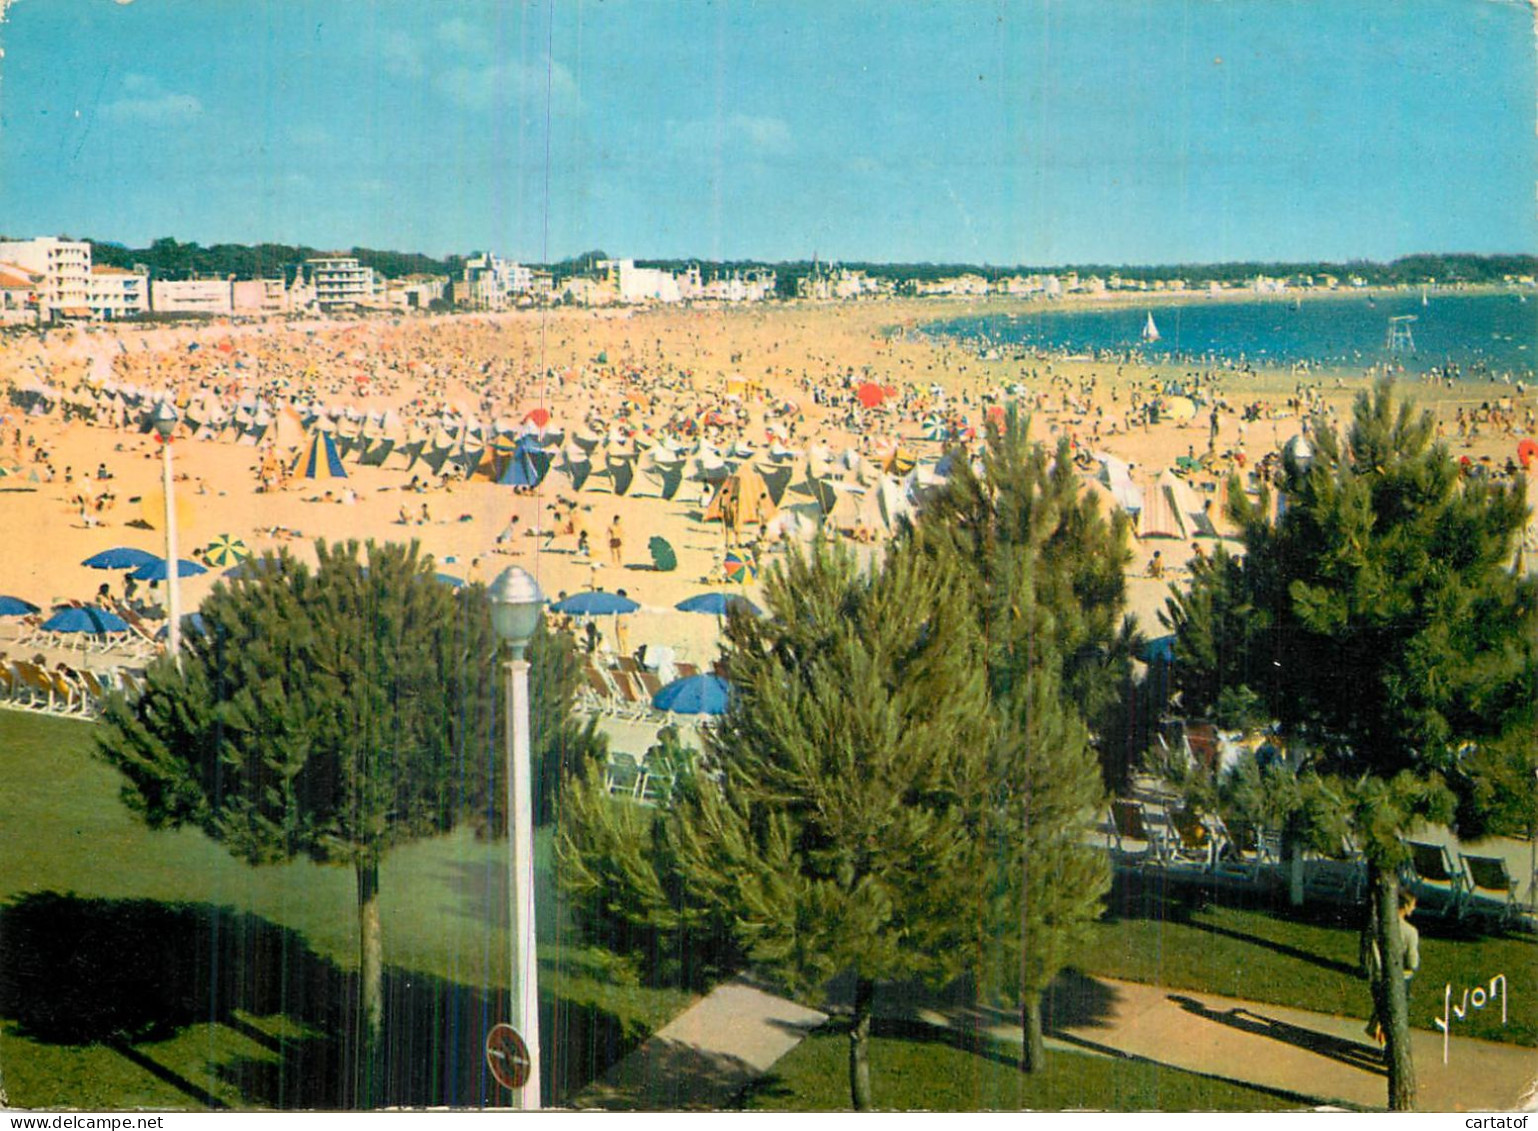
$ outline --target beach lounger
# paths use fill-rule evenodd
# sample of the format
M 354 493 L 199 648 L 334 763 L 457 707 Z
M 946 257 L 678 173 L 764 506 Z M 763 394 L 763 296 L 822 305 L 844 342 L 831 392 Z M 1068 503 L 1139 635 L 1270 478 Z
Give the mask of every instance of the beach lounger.
M 1166 822 L 1169 833 L 1168 842 L 1170 863 L 1191 863 L 1199 865 L 1204 869 L 1209 869 L 1214 865 L 1217 847 L 1217 838 L 1201 814 L 1184 806 L 1166 806 Z
M 622 752 L 611 752 L 604 769 L 604 783 L 606 791 L 611 795 L 639 798 L 644 790 L 645 782 L 645 772 L 641 765 L 632 755 Z
M 1405 844 L 1411 854 L 1405 878 L 1419 901 L 1426 904 L 1437 903 L 1444 916 L 1461 917 L 1469 891 L 1468 879 L 1463 869 L 1455 864 L 1451 853 L 1445 845 L 1410 841 Z
M 618 706 L 622 717 L 637 720 L 643 719 L 652 713 L 650 702 L 638 684 L 624 671 L 615 670 L 607 673 L 618 695 Z
M 1338 902 L 1353 903 L 1360 902 L 1366 886 L 1366 861 L 1349 837 L 1342 840 L 1333 850 L 1313 853 L 1313 858 L 1305 863 L 1305 887 L 1311 895 Z
M 1110 834 L 1112 846 L 1117 854 L 1135 859 L 1145 864 L 1166 862 L 1165 840 L 1163 832 L 1152 827 L 1144 804 L 1134 799 L 1114 799 L 1110 808 Z
M 45 670 L 28 661 L 17 661 L 12 668 L 21 694 L 16 701 L 24 706 L 49 713 L 63 713 L 63 708 L 53 682 Z
M 1280 862 L 1279 837 L 1263 830 L 1248 821 L 1238 820 L 1224 822 L 1221 817 L 1214 815 L 1208 818 L 1219 841 L 1215 854 L 1214 872 L 1248 881 L 1258 880 L 1266 866 L 1274 866 Z
M 1503 858 L 1466 854 L 1461 854 L 1461 859 L 1469 885 L 1468 904 L 1469 909 L 1482 914 L 1495 915 L 1503 926 L 1520 911 L 1517 901 L 1517 882 L 1510 872 Z

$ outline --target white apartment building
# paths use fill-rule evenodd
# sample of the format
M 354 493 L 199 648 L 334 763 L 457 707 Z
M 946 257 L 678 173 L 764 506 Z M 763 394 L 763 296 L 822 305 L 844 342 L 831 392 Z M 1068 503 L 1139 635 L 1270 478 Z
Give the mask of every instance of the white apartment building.
M 392 308 L 410 310 L 417 309 L 426 310 L 436 301 L 443 299 L 448 292 L 451 280 L 444 277 L 422 274 L 413 274 L 400 279 L 387 280 L 388 303 Z
M 323 310 L 373 305 L 378 299 L 378 287 L 373 269 L 362 265 L 354 256 L 327 256 L 309 259 L 302 265 L 296 287 L 301 287 L 308 301 Z
M 462 272 L 466 305 L 482 310 L 501 310 L 516 304 L 520 298 L 531 297 L 534 289 L 534 273 L 531 268 L 488 252 L 468 259 Z
M 91 318 L 90 300 L 92 255 L 89 243 L 48 237 L 22 241 L 0 241 L 0 261 L 12 264 L 42 277 L 39 293 L 39 319 L 45 322 L 68 318 Z
M 148 274 L 110 266 L 92 264 L 90 280 L 89 305 L 94 317 L 110 321 L 139 315 L 148 311 L 150 298 Z
M 234 277 L 230 276 L 222 279 L 154 280 L 150 289 L 151 308 L 158 313 L 198 313 L 214 315 L 234 313 Z
M 233 281 L 231 298 L 233 311 L 238 314 L 273 315 L 285 313 L 289 310 L 288 291 L 283 279 L 278 278 Z
M 672 304 L 682 301 L 679 279 L 669 272 L 659 269 L 637 267 L 633 259 L 600 260 L 596 266 L 605 276 L 606 281 L 614 288 L 619 302 L 629 304 L 656 302 Z

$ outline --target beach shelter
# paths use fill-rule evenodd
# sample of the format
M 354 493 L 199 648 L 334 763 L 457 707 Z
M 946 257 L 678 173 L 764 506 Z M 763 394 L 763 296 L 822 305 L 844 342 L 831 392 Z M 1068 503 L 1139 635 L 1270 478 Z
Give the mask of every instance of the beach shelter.
M 634 455 L 622 457 L 606 456 L 606 468 L 615 494 L 623 496 L 628 492 L 634 480 L 637 459 Z
M 578 448 L 575 453 L 569 446 L 565 453 L 565 462 L 562 469 L 569 477 L 574 491 L 580 491 L 592 472 L 592 462 Z M 574 459 L 574 453 L 579 457 Z
M 667 459 L 653 455 L 648 466 L 643 465 L 649 477 L 657 484 L 660 496 L 666 500 L 671 500 L 677 495 L 684 478 L 685 461 L 681 459 Z
M 754 468 L 762 478 L 771 502 L 777 507 L 781 504 L 794 471 L 792 466 L 781 463 L 766 465 L 760 463 Z
M 648 542 L 648 548 L 655 569 L 662 572 L 670 572 L 677 569 L 677 558 L 676 553 L 670 543 L 664 537 L 653 535 Z
M 1163 405 L 1163 411 L 1171 419 L 1177 421 L 1188 421 L 1194 419 L 1196 412 L 1196 403 L 1188 397 L 1176 395 L 1165 398 Z
M 303 478 L 315 480 L 345 479 L 347 476 L 330 432 L 318 428 L 312 430 L 308 446 L 293 466 L 292 473 Z
M 1184 540 L 1190 536 L 1187 522 L 1177 507 L 1169 491 L 1161 484 L 1156 483 L 1153 487 L 1143 493 L 1143 504 L 1138 514 L 1136 534 L 1139 538 L 1158 537 L 1176 538 Z
M 753 524 L 761 525 L 773 517 L 776 507 L 769 494 L 768 488 L 762 476 L 750 466 L 743 466 L 722 481 L 703 516 L 704 522 L 721 521 L 730 524 L 735 531 L 746 525 Z
M 531 442 L 520 440 L 514 447 L 513 451 L 497 481 L 500 485 L 531 488 L 541 484 L 553 461 L 553 455 Z

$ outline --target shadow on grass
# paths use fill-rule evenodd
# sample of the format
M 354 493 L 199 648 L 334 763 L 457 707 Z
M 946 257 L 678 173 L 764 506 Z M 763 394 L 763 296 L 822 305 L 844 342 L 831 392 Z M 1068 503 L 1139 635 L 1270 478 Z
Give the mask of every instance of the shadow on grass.
M 246 1103 L 258 1107 L 348 1109 L 358 1105 L 354 1089 L 360 1051 L 353 1035 L 359 988 L 357 976 L 314 953 L 301 934 L 252 915 L 205 904 L 170 904 L 149 900 L 86 899 L 55 893 L 27 895 L 0 910 L 0 1016 L 15 1021 L 17 1037 L 50 1045 L 105 1045 L 199 1104 L 221 1106 L 221 1099 L 191 1077 L 210 1071 Z M 384 1034 L 378 1094 L 390 1106 L 504 1106 L 510 1099 L 489 1074 L 482 1051 L 486 1032 L 507 1015 L 507 994 L 390 968 L 384 976 Z M 638 1040 L 615 1017 L 598 1009 L 546 998 L 541 1001 L 544 1095 L 556 1104 L 592 1080 Z M 245 1037 L 261 1051 L 214 1063 L 172 1065 L 146 1050 L 198 1024 L 217 1024 Z

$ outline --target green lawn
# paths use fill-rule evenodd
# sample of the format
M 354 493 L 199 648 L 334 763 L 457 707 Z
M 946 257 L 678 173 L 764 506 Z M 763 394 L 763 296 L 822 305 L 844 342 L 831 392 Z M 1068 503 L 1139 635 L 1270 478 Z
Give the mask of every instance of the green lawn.
M 0 774 L 7 800 L 0 828 L 0 1071 L 12 1105 L 102 1107 L 336 1107 L 348 1057 L 349 1009 L 357 985 L 356 901 L 351 871 L 303 862 L 257 869 L 243 865 L 196 830 L 151 833 L 120 803 L 117 771 L 92 757 L 89 724 L 0 710 Z M 504 1100 L 484 1069 L 481 1044 L 487 1027 L 504 1016 L 508 963 L 505 842 L 480 842 L 468 830 L 399 848 L 384 861 L 381 879 L 392 1096 L 402 1102 L 477 1106 Z M 548 834 L 537 847 L 543 1023 L 555 1097 L 566 1096 L 687 1005 L 689 993 L 645 987 L 628 967 L 579 942 L 557 904 Z
M 1257 899 L 1246 900 L 1167 887 L 1150 878 L 1139 884 L 1119 883 L 1110 900 L 1110 914 L 1096 927 L 1091 944 L 1080 952 L 1074 965 L 1084 972 L 1366 1019 L 1371 1008 L 1365 983 L 1357 974 L 1358 927 L 1327 908 L 1297 910 Z M 1451 984 L 1456 1002 L 1465 986 L 1487 985 L 1496 973 L 1508 979 L 1508 1018 L 1503 1026 L 1498 1008 L 1473 1012 L 1456 1023 L 1459 1036 L 1538 1046 L 1538 938 L 1531 934 L 1487 935 L 1422 914 L 1415 921 L 1421 935 L 1421 966 L 1412 990 L 1411 1026 L 1430 1030 L 1441 1012 L 1443 986 Z
M 1081 1109 L 1119 1111 L 1262 1111 L 1307 1109 L 1306 1101 L 1150 1063 L 1067 1052 L 1051 1052 L 1044 1070 L 1027 1076 L 1019 1071 L 1008 1051 L 968 1051 L 942 1043 L 872 1037 L 870 1050 L 873 1101 L 878 1109 L 893 1111 L 980 1111 Z M 813 1035 L 776 1064 L 772 1073 L 747 1093 L 744 1107 L 757 1111 L 849 1111 L 847 1037 L 830 1032 Z

